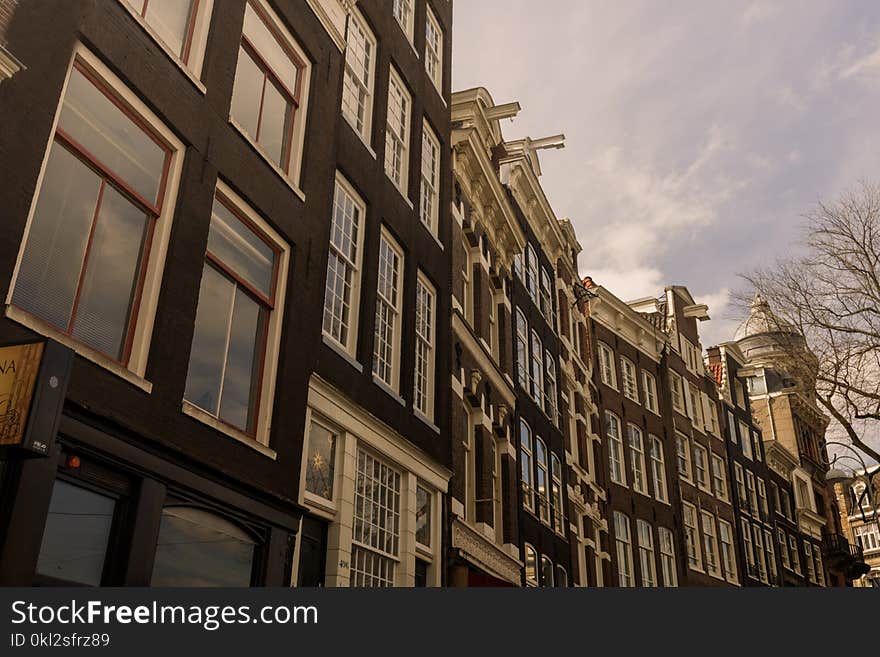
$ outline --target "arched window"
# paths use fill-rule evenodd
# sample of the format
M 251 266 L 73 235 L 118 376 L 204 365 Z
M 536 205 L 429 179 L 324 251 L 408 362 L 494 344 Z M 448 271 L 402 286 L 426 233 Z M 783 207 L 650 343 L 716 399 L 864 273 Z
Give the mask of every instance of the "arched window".
M 238 526 L 220 515 L 195 507 L 174 505 L 163 508 L 151 584 L 156 587 L 246 587 L 252 584 L 252 572 L 256 542 L 253 537 Z
M 554 587 L 554 566 L 551 560 L 546 556 L 541 556 L 541 569 L 542 587 Z
M 545 443 L 539 438 L 535 441 L 536 449 L 536 484 L 538 500 L 537 501 L 540 519 L 545 522 L 550 523 L 550 501 L 548 493 L 548 485 L 549 479 L 548 472 L 547 449 Z
M 551 508 L 554 528 L 557 532 L 564 533 L 564 513 L 562 493 L 563 486 L 562 481 L 562 469 L 560 461 L 556 454 L 551 454 Z
M 532 470 L 533 465 L 532 450 L 532 437 L 531 430 L 527 424 L 521 420 L 520 423 L 520 445 L 521 467 L 521 480 L 523 491 L 523 502 L 526 508 L 530 510 L 534 510 L 534 484 Z
M 524 557 L 526 586 L 538 586 L 537 559 L 537 554 L 534 548 L 527 543 L 524 547 Z
M 560 588 L 564 588 L 568 587 L 568 582 L 567 573 L 566 569 L 562 566 L 558 564 L 556 574 L 556 587 Z

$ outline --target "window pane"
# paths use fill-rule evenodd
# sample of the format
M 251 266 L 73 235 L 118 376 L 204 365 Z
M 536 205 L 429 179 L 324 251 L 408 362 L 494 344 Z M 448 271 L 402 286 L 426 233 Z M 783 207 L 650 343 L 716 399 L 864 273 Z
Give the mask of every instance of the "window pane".
M 230 316 L 235 288 L 235 284 L 209 265 L 205 265 L 203 271 L 186 387 L 185 398 L 200 408 L 213 414 L 217 414 L 219 409 L 219 401 Z
M 37 564 L 37 573 L 66 581 L 95 586 L 100 585 L 107 547 L 116 503 L 113 499 L 56 479 L 53 489 L 50 506 Z
M 244 22 L 243 34 L 248 38 L 273 72 L 291 92 L 296 93 L 297 69 L 290 57 L 274 35 L 249 3 L 246 7 Z
M 14 304 L 66 332 L 68 327 L 91 224 L 101 184 L 100 178 L 67 150 L 56 143 L 52 146 L 43 182 L 29 232 L 13 297 Z
M 253 412 L 255 408 L 256 378 L 262 343 L 262 323 L 263 313 L 260 305 L 241 289 L 236 290 L 223 385 L 219 416 L 225 421 L 244 430 L 251 430 L 253 426 Z
M 180 57 L 182 57 L 191 15 L 193 0 L 149 0 L 145 14 L 145 19 L 169 48 Z
M 185 507 L 166 507 L 163 511 L 151 583 L 155 587 L 244 587 L 250 585 L 255 543 L 249 536 L 235 525 L 220 517 L 206 511 Z
M 289 143 L 288 135 L 293 109 L 286 96 L 282 94 L 270 78 L 267 78 L 265 86 L 258 142 L 272 161 L 282 168 L 286 168 Z
M 266 297 L 271 299 L 273 291 L 275 254 L 268 244 L 243 223 L 219 200 L 215 200 L 212 212 L 212 217 L 208 241 L 208 250 L 224 264 Z
M 75 67 L 71 74 L 58 126 L 68 134 L 148 201 L 156 203 L 166 156 L 166 152 Z
M 431 545 L 431 503 L 432 495 L 421 486 L 417 487 L 416 506 L 416 541 L 421 544 L 430 547 Z
M 254 139 L 256 139 L 259 122 L 260 105 L 262 100 L 264 77 L 263 73 L 243 47 L 240 47 L 235 77 L 231 109 L 231 115 L 237 124 Z
M 145 214 L 108 184 L 104 189 L 82 286 L 79 303 L 74 320 L 73 335 L 83 342 L 103 353 L 121 360 L 136 290 L 145 238 L 149 220 Z
M 333 500 L 333 490 L 335 462 L 336 435 L 321 425 L 313 422 L 309 434 L 309 448 L 306 477 L 306 490 L 307 490 L 328 500 Z

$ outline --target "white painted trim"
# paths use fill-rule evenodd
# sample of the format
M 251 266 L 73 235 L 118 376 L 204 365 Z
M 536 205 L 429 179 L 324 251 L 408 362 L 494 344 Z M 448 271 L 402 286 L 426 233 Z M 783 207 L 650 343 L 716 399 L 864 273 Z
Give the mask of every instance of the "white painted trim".
M 206 87 L 201 81 L 203 70 L 208 35 L 213 11 L 214 0 L 200 0 L 192 37 L 190 53 L 190 64 L 185 64 L 163 40 L 147 20 L 143 18 L 131 4 L 129 0 L 118 0 L 124 9 L 131 15 L 141 28 L 149 35 L 195 87 L 204 95 L 206 91 Z
M 258 442 L 244 433 L 235 429 L 229 425 L 222 422 L 212 415 L 185 400 L 182 403 L 182 412 L 186 415 L 234 439 L 244 445 L 264 455 L 273 460 L 277 460 L 277 452 Z

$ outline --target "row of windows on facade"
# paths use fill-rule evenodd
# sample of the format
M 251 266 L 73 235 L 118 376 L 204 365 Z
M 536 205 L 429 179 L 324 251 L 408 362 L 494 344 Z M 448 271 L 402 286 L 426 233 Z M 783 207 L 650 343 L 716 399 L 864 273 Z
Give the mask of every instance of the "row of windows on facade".
M 561 535 L 566 535 L 566 517 L 563 500 L 564 476 L 560 459 L 554 451 L 549 450 L 544 440 L 533 434 L 531 427 L 524 421 L 520 419 L 520 451 L 521 483 L 523 491 L 523 505 L 529 511 L 536 514 L 541 521 Z
M 284 178 L 298 186 L 311 66 L 308 56 L 265 0 L 248 0 L 238 55 L 230 119 Z M 196 0 L 167 1 L 119 0 L 189 74 L 198 77 L 202 69 L 213 3 Z M 343 115 L 369 147 L 375 91 L 375 69 L 377 42 L 365 19 L 357 8 L 353 8 L 348 21 L 343 90 L 341 108 Z M 390 67 L 386 129 L 385 171 L 407 199 L 412 97 L 394 65 Z M 425 118 L 422 122 L 422 146 L 419 215 L 427 228 L 437 236 L 441 144 L 436 134 Z M 429 4 L 426 13 L 424 65 L 428 76 L 441 96 L 443 83 L 443 32 Z M 412 43 L 413 39 L 414 0 L 394 0 L 392 13 Z
M 172 216 L 183 146 L 92 54 L 79 46 L 72 65 L 38 196 L 32 211 L 12 293 L 11 303 L 54 331 L 126 368 L 143 373 L 152 318 Z M 230 188 L 219 182 L 211 219 L 185 395 L 195 414 L 203 413 L 264 443 L 269 439 L 258 428 L 261 395 L 272 396 L 290 246 Z M 340 176 L 336 188 L 326 300 L 325 331 L 351 348 L 344 332 L 350 331 L 351 290 L 358 286 L 364 205 Z M 403 253 L 385 230 L 380 245 L 373 373 L 385 384 L 398 389 Z M 432 416 L 436 296 L 431 283 L 420 272 L 416 292 L 416 366 L 413 405 L 426 416 Z M 255 12 L 250 30 L 270 29 Z
M 564 588 L 568 586 L 568 575 L 566 569 L 561 565 L 554 565 L 552 559 L 546 555 L 539 555 L 533 546 L 527 543 L 524 546 L 524 567 L 526 586 L 535 586 Z M 540 570 L 538 565 L 540 562 Z
M 661 526 L 656 527 L 656 535 L 657 539 L 655 548 L 655 528 L 647 521 L 639 518 L 635 520 L 639 570 L 639 577 L 637 582 L 633 561 L 634 555 L 633 549 L 634 544 L 630 517 L 619 511 L 614 511 L 613 518 L 615 549 L 618 577 L 618 585 L 622 587 L 654 587 L 658 586 L 673 587 L 678 586 L 678 578 L 675 554 L 674 536 L 671 529 Z M 659 571 L 657 566 L 659 553 Z
M 517 382 L 532 398 L 554 424 L 558 426 L 558 394 L 556 360 L 551 351 L 544 348 L 543 343 L 535 329 L 529 330 L 529 326 L 522 309 L 516 308 L 516 335 L 515 342 Z

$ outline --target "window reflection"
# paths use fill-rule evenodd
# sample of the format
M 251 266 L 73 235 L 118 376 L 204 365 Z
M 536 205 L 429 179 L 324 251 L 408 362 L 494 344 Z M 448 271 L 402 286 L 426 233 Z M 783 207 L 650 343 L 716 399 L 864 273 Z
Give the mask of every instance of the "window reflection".
M 54 486 L 40 550 L 36 572 L 52 578 L 78 584 L 97 586 L 101 584 L 102 573 L 116 505 L 116 501 L 111 498 L 57 479 Z
M 253 562 L 256 543 L 249 535 L 236 525 L 217 515 L 201 509 L 183 506 L 170 506 L 163 509 L 151 584 L 156 587 L 245 587 L 251 584 Z

